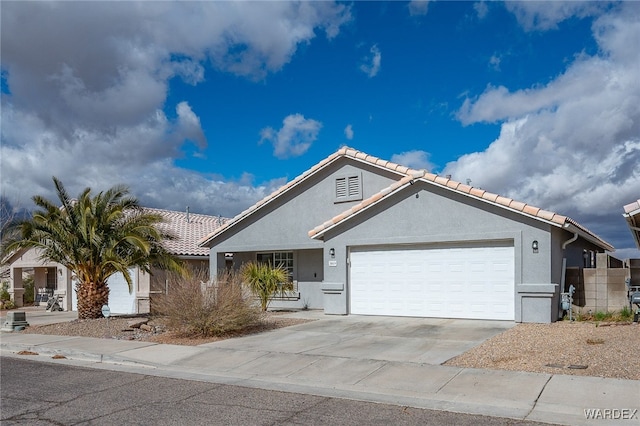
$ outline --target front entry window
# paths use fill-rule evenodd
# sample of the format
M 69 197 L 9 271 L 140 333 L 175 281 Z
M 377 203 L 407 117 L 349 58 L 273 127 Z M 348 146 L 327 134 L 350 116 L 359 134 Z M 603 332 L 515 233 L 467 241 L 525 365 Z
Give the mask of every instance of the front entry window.
M 273 252 L 269 253 L 257 253 L 257 262 L 262 263 L 269 264 L 275 267 L 281 267 L 285 269 L 288 273 L 290 282 L 293 281 L 294 265 L 293 256 L 293 252 Z
M 275 267 L 282 267 L 288 272 L 288 282 L 281 283 L 274 299 L 281 300 L 299 300 L 300 296 L 297 286 L 297 281 L 294 281 L 294 261 L 293 252 L 271 252 L 267 253 L 257 253 L 257 262 L 271 265 Z

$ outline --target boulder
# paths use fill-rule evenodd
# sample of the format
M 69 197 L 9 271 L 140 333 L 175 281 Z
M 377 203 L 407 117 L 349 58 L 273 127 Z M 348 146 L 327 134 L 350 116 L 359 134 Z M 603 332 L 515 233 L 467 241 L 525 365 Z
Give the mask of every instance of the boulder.
M 127 322 L 127 326 L 130 328 L 139 328 L 143 325 L 147 323 L 150 320 L 147 318 L 141 318 L 133 320 Z

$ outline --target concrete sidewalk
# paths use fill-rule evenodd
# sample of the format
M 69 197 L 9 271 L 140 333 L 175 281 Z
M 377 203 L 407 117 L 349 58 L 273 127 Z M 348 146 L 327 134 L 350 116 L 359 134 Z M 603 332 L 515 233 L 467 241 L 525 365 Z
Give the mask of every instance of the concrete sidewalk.
M 640 424 L 640 395 L 640 381 L 447 367 L 438 364 L 449 355 L 457 337 L 462 343 L 454 351 L 463 351 L 470 332 L 465 322 L 447 323 L 447 336 L 437 335 L 442 347 L 436 347 L 431 355 L 415 343 L 433 338 L 426 330 L 425 335 L 403 340 L 403 333 L 412 334 L 438 323 L 407 319 L 373 319 L 366 328 L 358 317 L 335 317 L 306 313 L 319 319 L 314 322 L 251 336 L 196 346 L 167 345 L 144 342 L 2 332 L 0 346 L 3 356 L 15 356 L 21 350 L 36 352 L 40 360 L 169 377 L 393 404 L 424 408 L 572 425 L 621 423 L 617 418 L 635 417 L 621 424 Z M 585 410 L 600 409 L 598 420 L 586 419 Z M 52 360 L 52 355 L 63 355 L 68 359 Z

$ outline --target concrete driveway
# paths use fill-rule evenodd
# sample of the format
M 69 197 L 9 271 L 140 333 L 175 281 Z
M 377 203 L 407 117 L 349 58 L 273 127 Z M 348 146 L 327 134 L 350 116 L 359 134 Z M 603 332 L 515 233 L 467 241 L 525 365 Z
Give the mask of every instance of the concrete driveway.
M 0 311 L 0 323 L 3 325 L 9 312 L 25 312 L 26 316 L 26 319 L 30 326 L 37 325 L 42 325 L 72 321 L 78 318 L 78 314 L 74 311 L 54 312 L 47 312 L 45 306 L 27 306 L 8 311 Z
M 239 351 L 281 353 L 305 355 L 318 355 L 365 360 L 376 360 L 432 364 L 438 365 L 474 347 L 488 339 L 514 326 L 514 321 L 496 321 L 418 318 L 363 316 L 327 316 L 320 312 L 308 311 L 288 315 L 294 317 L 311 319 L 315 321 L 256 335 L 226 340 L 203 345 L 210 348 L 231 349 Z

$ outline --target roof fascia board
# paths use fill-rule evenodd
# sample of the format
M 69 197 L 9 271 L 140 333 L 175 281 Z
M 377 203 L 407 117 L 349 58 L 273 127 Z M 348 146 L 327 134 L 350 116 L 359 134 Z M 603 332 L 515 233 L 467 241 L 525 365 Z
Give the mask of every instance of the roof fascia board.
M 209 253 L 201 255 L 174 255 L 177 257 L 182 260 L 208 260 L 209 258 Z

